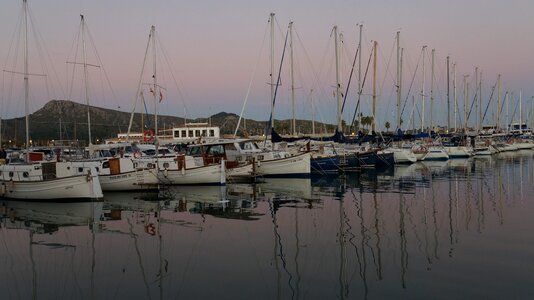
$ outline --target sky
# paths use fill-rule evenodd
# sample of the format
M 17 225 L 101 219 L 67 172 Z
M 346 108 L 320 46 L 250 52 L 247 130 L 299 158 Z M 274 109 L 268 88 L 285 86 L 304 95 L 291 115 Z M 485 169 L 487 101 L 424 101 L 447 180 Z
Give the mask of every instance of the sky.
M 275 46 L 274 63 L 277 75 L 282 55 L 284 39 L 289 21 L 294 21 L 294 60 L 295 113 L 297 118 L 336 123 L 336 101 L 333 93 L 335 82 L 335 66 L 332 29 L 336 25 L 343 36 L 341 60 L 342 86 L 346 88 L 359 38 L 359 24 L 363 24 L 362 47 L 362 69 L 364 74 L 373 41 L 378 41 L 377 70 L 377 118 L 380 128 L 387 121 L 395 123 L 395 34 L 400 31 L 403 55 L 403 102 L 409 98 L 402 120 L 409 120 L 411 114 L 415 123 L 419 122 L 421 106 L 422 63 L 418 63 L 423 45 L 427 46 L 425 65 L 425 103 L 428 116 L 431 84 L 430 50 L 435 48 L 435 102 L 432 115 L 436 123 L 446 124 L 446 56 L 456 65 L 458 98 L 463 107 L 463 77 L 469 74 L 470 97 L 474 97 L 475 66 L 482 70 L 482 97 L 487 103 L 498 74 L 502 75 L 502 89 L 514 94 L 509 110 L 514 111 L 521 90 L 524 109 L 530 105 L 534 90 L 534 25 L 531 18 L 534 11 L 534 2 L 530 0 L 499 1 L 493 0 L 450 1 L 394 0 L 290 0 L 261 1 L 239 0 L 216 1 L 126 0 L 103 1 L 59 0 L 43 1 L 27 0 L 37 34 L 30 33 L 29 72 L 48 76 L 30 76 L 31 98 L 30 111 L 38 110 L 51 98 L 70 99 L 85 104 L 80 72 L 69 71 L 73 65 L 65 62 L 81 59 L 81 52 L 74 51 L 80 24 L 80 14 L 84 14 L 93 44 L 87 47 L 87 62 L 101 67 L 89 67 L 90 104 L 125 111 L 133 111 L 139 84 L 151 82 L 152 62 L 147 63 L 142 79 L 141 74 L 150 26 L 155 25 L 158 47 L 157 64 L 158 84 L 163 87 L 163 100 L 157 104 L 158 113 L 189 118 L 206 117 L 222 111 L 239 114 L 245 102 L 244 117 L 259 120 L 268 120 L 271 110 L 269 78 L 270 56 L 269 13 L 275 13 Z M 2 0 L 0 14 L 0 61 L 3 70 L 23 71 L 21 62 L 14 65 L 11 61 L 17 52 L 16 29 L 20 21 L 22 0 Z M 21 76 L 2 72 L 2 118 L 24 115 L 20 88 Z M 288 49 L 284 59 L 274 115 L 276 119 L 292 118 L 292 110 Z M 356 101 L 357 76 L 351 81 L 343 116 L 348 122 L 353 116 Z M 364 115 L 370 115 L 372 78 L 370 69 L 364 88 L 361 107 Z M 35 35 L 44 41 L 40 55 L 31 39 Z M 411 97 L 416 96 L 418 107 L 411 113 Z M 153 114 L 154 104 L 151 100 L 147 105 L 147 111 Z M 146 99 L 150 93 L 146 85 L 141 85 Z

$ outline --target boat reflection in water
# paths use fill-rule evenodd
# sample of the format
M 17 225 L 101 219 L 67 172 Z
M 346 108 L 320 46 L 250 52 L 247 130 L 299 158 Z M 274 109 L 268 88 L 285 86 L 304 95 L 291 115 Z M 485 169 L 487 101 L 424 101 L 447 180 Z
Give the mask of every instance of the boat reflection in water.
M 528 298 L 533 294 L 531 270 L 534 266 L 534 237 L 527 228 L 533 228 L 534 151 L 495 156 L 488 159 L 468 158 L 437 163 L 425 161 L 384 171 L 366 171 L 307 179 L 268 180 L 255 184 L 228 184 L 224 186 L 182 186 L 168 188 L 163 197 L 128 193 L 107 194 L 103 203 L 68 204 L 64 206 L 4 202 L 0 234 L 3 244 L 0 248 L 0 286 L 6 298 L 50 298 L 89 299 L 122 298 L 167 299 L 260 298 L 270 299 L 393 298 Z

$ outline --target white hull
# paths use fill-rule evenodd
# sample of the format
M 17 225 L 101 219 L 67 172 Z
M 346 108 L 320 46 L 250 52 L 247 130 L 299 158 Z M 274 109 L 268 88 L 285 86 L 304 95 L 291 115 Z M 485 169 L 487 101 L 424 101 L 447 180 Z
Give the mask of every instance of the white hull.
M 231 168 L 226 169 L 226 175 L 228 180 L 235 181 L 251 180 L 255 177 L 254 170 L 254 165 L 252 164 L 248 164 L 243 166 Z
M 281 176 L 285 177 L 298 176 L 309 176 L 311 172 L 310 161 L 311 157 L 311 153 L 304 153 L 293 156 L 279 159 L 256 161 L 256 171 L 258 175 L 263 176 L 270 176 L 274 177 Z
M 155 170 L 144 168 L 136 168 L 131 158 L 104 158 L 104 159 L 84 161 L 74 161 L 73 164 L 78 167 L 83 166 L 85 167 L 90 166 L 98 168 L 98 176 L 100 180 L 101 187 L 103 191 L 132 191 L 153 189 L 157 189 L 159 181 L 158 181 Z
M 492 153 L 489 147 L 478 147 L 474 148 L 474 155 L 477 156 L 485 156 L 492 155 Z
M 159 181 L 155 173 L 155 170 L 144 169 L 140 169 L 135 171 L 113 175 L 99 175 L 100 183 L 103 191 L 130 191 L 141 190 L 158 189 L 158 185 Z
M 524 150 L 533 149 L 534 147 L 534 143 L 516 143 L 514 144 L 518 149 L 519 150 Z
M 197 185 L 208 184 L 222 185 L 226 183 L 226 175 L 225 168 L 218 164 L 178 170 L 177 169 L 171 170 L 159 170 L 159 176 L 160 182 L 164 184 L 177 185 Z
M 445 147 L 445 150 L 450 158 L 467 158 L 472 156 L 472 151 L 469 147 L 461 146 L 453 146 L 451 147 Z
M 48 200 L 75 199 L 86 200 L 102 198 L 103 196 L 100 185 L 99 178 L 95 175 L 80 175 L 76 176 L 56 179 L 43 181 L 5 181 L 1 182 L 1 195 L 6 198 L 14 199 L 37 200 Z
M 419 152 L 415 153 L 414 151 L 414 156 L 415 156 L 417 161 L 424 161 L 426 159 L 428 152 Z
M 411 150 L 405 149 L 392 148 L 391 150 L 392 152 L 393 150 L 395 163 L 399 164 L 408 163 L 413 163 L 417 161 L 417 159 L 413 152 Z
M 444 149 L 431 147 L 428 152 L 424 159 L 427 161 L 433 161 L 438 160 L 442 161 L 447 160 L 449 159 L 449 155 L 447 153 Z

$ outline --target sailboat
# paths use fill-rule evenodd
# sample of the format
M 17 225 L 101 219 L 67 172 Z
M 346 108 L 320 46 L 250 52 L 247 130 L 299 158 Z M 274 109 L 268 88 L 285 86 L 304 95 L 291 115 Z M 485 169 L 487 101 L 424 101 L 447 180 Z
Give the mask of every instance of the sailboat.
M 27 23 L 28 19 L 27 4 L 27 0 L 23 0 L 23 27 L 22 27 L 24 38 L 24 68 L 23 75 L 26 126 L 26 141 L 25 139 L 26 150 L 25 154 L 26 160 L 22 163 L 9 163 L 4 165 L 0 165 L 0 197 L 14 199 L 53 201 L 70 199 L 75 200 L 89 200 L 98 199 L 103 197 L 97 170 L 90 164 L 75 164 L 71 162 L 57 161 L 47 161 L 42 158 L 32 156 L 29 150 L 29 83 L 28 50 L 28 28 Z
M 157 176 L 159 183 L 173 185 L 197 185 L 209 184 L 222 185 L 226 184 L 226 170 L 224 160 L 212 164 L 208 164 L 202 160 L 189 155 L 159 155 L 158 121 L 157 106 L 158 101 L 155 95 L 160 94 L 160 100 L 162 99 L 161 88 L 157 83 L 156 64 L 156 35 L 155 26 L 151 26 L 145 57 L 143 64 L 143 71 L 147 60 L 149 46 L 152 46 L 153 52 L 153 72 L 151 77 L 153 81 L 150 85 L 150 90 L 154 98 L 154 136 L 151 130 L 146 130 L 150 133 L 150 140 L 152 140 L 155 146 L 155 155 L 151 157 L 134 157 L 133 161 L 138 167 L 152 170 Z M 133 116 L 132 112 L 129 125 L 127 139 L 132 126 Z M 138 88 L 141 89 L 141 79 Z M 136 95 L 141 94 L 138 90 Z M 144 75 L 142 71 L 141 78 Z
M 120 157 L 100 157 L 98 154 L 100 150 L 115 148 L 119 149 L 118 153 L 122 153 L 121 150 L 132 145 L 93 145 L 91 135 L 91 123 L 88 88 L 88 65 L 86 55 L 86 45 L 85 41 L 86 31 L 86 24 L 84 15 L 80 15 L 81 19 L 80 36 L 82 40 L 83 72 L 85 97 L 87 108 L 89 147 L 90 160 L 81 161 L 75 161 L 75 165 L 84 164 L 92 164 L 97 170 L 102 190 L 107 191 L 122 191 L 158 189 L 158 180 L 155 173 L 150 169 L 137 166 L 130 157 L 126 157 L 118 155 Z M 74 62 L 75 65 L 79 63 Z

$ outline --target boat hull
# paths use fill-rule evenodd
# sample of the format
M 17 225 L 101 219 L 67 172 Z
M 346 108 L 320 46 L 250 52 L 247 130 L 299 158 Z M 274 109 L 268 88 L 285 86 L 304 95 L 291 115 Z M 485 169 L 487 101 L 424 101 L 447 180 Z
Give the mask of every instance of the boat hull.
M 264 177 L 303 177 L 310 176 L 311 170 L 311 153 L 303 153 L 294 156 L 270 160 L 264 160 L 256 162 L 257 166 L 256 167 L 257 174 Z

